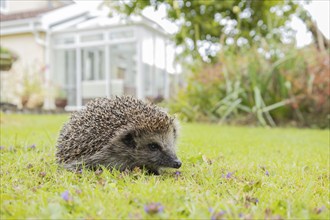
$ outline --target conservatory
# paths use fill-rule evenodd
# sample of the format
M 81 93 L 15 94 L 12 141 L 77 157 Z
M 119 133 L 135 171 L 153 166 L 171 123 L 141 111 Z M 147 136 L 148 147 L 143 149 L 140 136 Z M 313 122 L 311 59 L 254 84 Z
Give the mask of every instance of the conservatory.
M 51 81 L 60 86 L 60 90 L 67 100 L 67 109 L 78 109 L 91 99 L 97 97 L 109 97 L 115 95 L 132 95 L 142 99 L 163 98 L 168 97 L 169 89 L 169 79 L 167 70 L 169 65 L 168 54 L 170 50 L 168 35 L 164 32 L 162 28 L 155 23 L 143 17 L 139 17 L 138 19 L 124 22 L 107 20 L 107 22 L 94 21 L 90 21 L 86 24 L 80 24 L 76 27 L 52 32 L 50 40 L 51 61 L 50 72 Z

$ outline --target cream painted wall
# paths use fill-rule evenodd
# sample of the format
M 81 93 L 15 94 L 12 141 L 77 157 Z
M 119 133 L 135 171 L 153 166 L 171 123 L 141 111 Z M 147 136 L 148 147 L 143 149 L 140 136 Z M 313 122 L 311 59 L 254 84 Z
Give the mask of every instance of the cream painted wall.
M 41 66 L 43 66 L 45 61 L 44 60 L 44 47 L 36 43 L 34 35 L 31 33 L 26 33 L 24 34 L 18 34 L 12 35 L 0 36 L 1 46 L 10 50 L 18 55 L 19 59 L 15 64 L 14 67 L 28 64 L 28 65 L 37 64 Z
M 46 8 L 48 5 L 48 1 L 46 0 L 16 0 L 14 1 L 10 0 L 6 0 L 7 6 L 6 10 L 8 14 L 9 13 L 14 13 L 24 11 L 34 10 L 42 8 Z
M 22 12 L 27 11 L 42 9 L 50 7 L 57 7 L 63 5 L 64 3 L 60 1 L 56 0 L 5 0 L 6 2 L 6 7 L 4 12 L 9 14 L 14 13 Z M 70 2 L 70 0 L 67 1 Z
M 20 97 L 20 93 L 22 93 L 23 83 L 23 75 L 29 74 L 28 75 L 31 79 L 34 74 L 38 74 L 42 77 L 41 75 L 45 67 L 45 60 L 44 55 L 45 51 L 44 47 L 36 43 L 33 33 L 27 33 L 25 34 L 18 34 L 14 35 L 0 36 L 1 46 L 8 49 L 18 55 L 18 60 L 15 62 L 10 71 L 2 71 L 0 75 L 1 85 L 1 101 L 8 102 L 15 104 L 19 106 L 21 105 Z

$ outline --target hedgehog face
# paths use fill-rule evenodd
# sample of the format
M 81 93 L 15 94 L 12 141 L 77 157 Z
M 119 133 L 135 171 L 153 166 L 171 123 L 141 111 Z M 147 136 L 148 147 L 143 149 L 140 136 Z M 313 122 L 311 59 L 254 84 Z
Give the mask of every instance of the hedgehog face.
M 140 167 L 146 167 L 147 169 L 156 170 L 161 167 L 180 168 L 181 164 L 180 160 L 177 158 L 175 150 L 176 148 L 176 130 L 170 126 L 166 131 L 158 132 L 138 132 L 130 132 L 126 134 L 122 141 L 126 147 L 130 149 L 131 156 L 134 158 L 134 165 Z

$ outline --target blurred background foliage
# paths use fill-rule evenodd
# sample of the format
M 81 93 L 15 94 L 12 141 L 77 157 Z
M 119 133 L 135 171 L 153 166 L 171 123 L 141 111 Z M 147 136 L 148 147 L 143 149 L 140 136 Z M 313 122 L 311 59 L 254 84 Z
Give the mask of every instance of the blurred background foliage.
M 177 59 L 184 65 L 184 80 L 186 84 L 175 98 L 168 103 L 169 109 L 187 121 L 202 121 L 222 123 L 259 124 L 265 126 L 288 125 L 329 128 L 329 100 L 330 96 L 329 79 L 329 40 L 321 33 L 309 14 L 299 2 L 287 0 L 267 1 L 238 0 L 226 1 L 210 0 L 206 1 L 190 0 L 179 1 L 175 0 L 136 0 L 132 1 L 115 2 L 115 7 L 120 11 L 128 15 L 141 12 L 145 7 L 153 7 L 156 11 L 161 5 L 165 5 L 168 18 L 179 26 L 179 31 L 175 34 L 174 39 L 178 47 L 182 49 Z M 303 21 L 313 37 L 313 43 L 303 48 L 297 48 L 295 42 L 295 34 L 290 25 L 291 16 L 296 16 Z
M 223 123 L 255 124 L 268 125 L 272 126 L 290 124 L 296 126 L 314 126 L 324 128 L 328 126 L 329 114 L 330 81 L 329 74 L 329 54 L 319 52 L 314 45 L 305 48 L 297 49 L 287 46 L 281 49 L 285 52 L 280 56 L 274 56 L 269 59 L 255 47 L 244 49 L 238 53 L 227 51 L 219 54 L 218 62 L 212 65 L 206 64 L 200 64 L 187 78 L 187 87 L 181 90 L 175 100 L 169 103 L 172 112 L 179 113 L 182 119 L 186 121 L 207 121 Z

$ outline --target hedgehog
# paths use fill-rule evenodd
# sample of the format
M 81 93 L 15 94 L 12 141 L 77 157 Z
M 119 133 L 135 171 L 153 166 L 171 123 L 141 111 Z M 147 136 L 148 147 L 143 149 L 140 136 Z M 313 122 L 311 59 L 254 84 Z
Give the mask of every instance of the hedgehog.
M 110 98 L 97 98 L 89 101 L 83 109 L 73 113 L 68 122 L 64 124 L 60 132 L 56 147 L 57 151 L 56 154 L 57 162 L 65 168 L 72 171 L 76 171 L 84 167 L 88 169 L 95 169 L 101 166 L 111 169 L 116 169 L 120 171 L 132 170 L 137 167 L 146 170 L 149 174 L 160 175 L 160 168 L 180 168 L 182 163 L 176 156 L 176 141 L 178 134 L 178 123 L 175 117 L 169 115 L 162 109 L 154 105 L 129 96 L 116 97 Z

